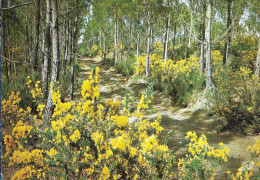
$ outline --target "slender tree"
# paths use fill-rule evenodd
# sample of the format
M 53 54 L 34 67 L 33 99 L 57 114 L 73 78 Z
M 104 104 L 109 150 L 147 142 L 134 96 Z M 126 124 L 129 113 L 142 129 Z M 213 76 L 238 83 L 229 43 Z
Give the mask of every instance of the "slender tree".
M 59 77 L 58 75 L 59 73 L 59 46 L 58 25 L 59 27 L 58 20 L 58 14 L 59 16 L 58 5 L 57 0 L 53 0 L 51 1 L 52 13 L 52 42 L 53 60 L 52 75 L 51 80 L 51 84 L 54 85 L 54 83 L 58 81 Z M 47 104 L 46 109 L 46 116 L 48 120 L 51 116 L 53 111 L 53 109 L 52 90 L 50 88 L 49 92 Z
M 152 33 L 151 28 L 150 10 L 150 6 L 148 4 L 147 15 L 148 30 L 147 45 L 146 60 L 146 76 L 148 79 L 149 75 L 149 63 L 150 47 Z
M 168 59 L 168 41 L 169 37 L 170 25 L 170 19 L 171 17 L 170 10 L 167 11 L 169 11 L 167 16 L 166 25 L 166 33 L 165 38 L 164 53 L 164 62 L 166 66 L 166 62 Z M 168 2 L 168 7 L 169 5 L 169 0 Z M 165 72 L 165 68 L 164 66 L 164 70 Z
M 46 24 L 45 35 L 44 60 L 43 64 L 42 81 L 42 90 L 45 98 L 47 98 L 48 87 L 49 71 L 49 66 L 51 59 L 51 36 L 50 38 L 51 32 L 51 7 L 50 2 L 52 0 L 46 0 Z
M 213 86 L 212 79 L 211 62 L 211 16 L 212 0 L 207 0 L 206 5 L 206 23 L 205 32 L 206 50 L 206 88 L 209 88 Z
M 260 38 L 258 41 L 258 51 L 256 59 L 256 63 L 255 74 L 258 79 L 260 76 L 259 77 L 260 73 L 259 75 L 260 67 Z
M 115 26 L 114 41 L 114 54 L 115 64 L 119 63 L 118 62 L 118 5 L 116 1 L 115 10 Z
M 69 42 L 70 38 L 70 19 L 69 21 L 70 13 L 68 12 L 68 8 L 67 10 L 67 18 L 65 30 L 65 44 L 64 57 L 62 71 L 62 76 L 65 77 L 67 64 L 69 54 L 70 40 Z
M 75 71 L 75 62 L 76 54 L 77 46 L 77 42 L 78 26 L 79 13 L 78 6 L 78 0 L 76 0 L 76 10 L 75 25 L 73 39 L 73 57 L 71 69 L 71 78 L 70 99 L 73 100 L 74 94 L 74 87 Z
M 205 16 L 204 14 L 206 7 L 204 2 L 203 5 L 201 16 L 201 42 L 200 44 L 201 48 L 200 46 L 201 51 L 200 58 L 200 70 L 203 75 L 204 71 L 204 54 L 205 38 Z
M 231 41 L 231 24 L 232 24 L 231 20 L 232 12 L 232 8 L 233 0 L 227 0 L 228 4 L 227 13 L 227 32 L 228 30 L 227 37 L 225 43 L 224 53 L 223 60 L 223 64 L 226 64 L 229 54 L 229 50 Z
M 40 31 L 39 33 L 40 25 L 40 0 L 35 0 L 36 8 L 36 14 L 35 18 L 36 16 L 35 31 L 36 33 L 35 38 L 35 42 L 34 57 L 34 68 L 33 68 L 36 72 L 38 67 L 38 66 L 39 46 L 39 39 Z
M 174 26 L 173 31 L 172 46 L 172 55 L 171 59 L 174 60 L 175 50 L 176 41 L 177 25 L 177 21 L 179 9 L 179 0 L 175 0 L 175 4 L 176 8 L 174 8 L 174 20 L 173 24 L 174 22 L 173 28 Z
M 188 59 L 190 56 L 191 42 L 192 35 L 193 21 L 194 21 L 193 14 L 193 4 L 194 4 L 193 0 L 191 0 L 190 5 L 190 24 L 189 37 L 188 44 L 187 55 L 186 55 Z

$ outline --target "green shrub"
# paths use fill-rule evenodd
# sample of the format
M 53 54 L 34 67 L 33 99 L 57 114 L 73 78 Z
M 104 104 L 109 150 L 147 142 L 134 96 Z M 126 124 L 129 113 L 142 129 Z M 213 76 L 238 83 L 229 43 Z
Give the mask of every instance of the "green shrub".
M 133 75 L 135 72 L 135 59 L 133 58 L 129 58 L 126 60 L 119 61 L 116 65 L 116 67 L 117 73 L 123 74 L 121 75 L 126 76 Z
M 217 88 L 213 94 L 208 98 L 211 102 L 211 110 L 215 113 L 225 117 L 228 123 L 227 127 L 237 128 L 243 131 L 247 125 L 254 125 L 256 132 L 259 127 L 260 106 L 259 102 L 260 94 L 260 81 L 255 77 L 250 69 L 242 67 L 238 71 L 234 71 L 233 69 L 228 66 L 217 66 L 214 72 L 213 81 Z
M 34 112 L 36 109 L 36 105 L 35 103 L 31 103 L 33 102 L 31 96 L 31 89 L 26 86 L 26 83 L 30 80 L 31 80 L 31 84 L 35 84 L 38 79 L 39 81 L 41 74 L 42 73 L 36 72 L 32 72 L 28 80 L 28 73 L 24 72 L 19 72 L 19 75 L 10 77 L 10 81 L 8 82 L 6 78 L 2 78 L 2 83 L 1 88 L 2 94 L 1 94 L 3 99 L 7 99 L 13 91 L 14 92 L 20 92 L 21 101 L 19 102 L 19 106 L 23 108 L 29 107 L 30 106 L 33 110 Z M 41 88 L 41 83 L 39 85 Z

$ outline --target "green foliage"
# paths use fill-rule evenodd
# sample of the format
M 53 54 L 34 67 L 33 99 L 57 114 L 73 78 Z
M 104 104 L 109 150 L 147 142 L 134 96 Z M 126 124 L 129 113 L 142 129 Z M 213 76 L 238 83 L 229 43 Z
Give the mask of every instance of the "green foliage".
M 99 51 L 99 47 L 98 46 L 94 44 L 91 48 L 89 54 L 89 56 L 93 56 L 91 57 L 96 56 L 97 56 Z
M 107 58 L 104 60 L 103 58 L 102 65 L 109 67 L 113 66 L 115 61 L 114 58 Z
M 183 103 L 185 106 L 189 101 L 191 96 L 194 90 L 199 90 L 203 89 L 205 82 L 205 77 L 199 73 L 199 59 L 197 58 L 181 59 L 183 60 L 176 61 L 168 60 L 165 65 L 161 56 L 156 54 L 150 55 L 151 68 L 150 70 L 151 74 L 148 80 L 153 83 L 155 89 L 162 91 L 164 91 L 168 94 L 174 97 L 176 103 Z M 135 70 L 141 75 L 143 75 L 145 71 L 145 67 L 146 55 L 137 58 L 138 66 Z
M 7 99 L 13 91 L 16 92 L 20 91 L 20 95 L 22 98 L 19 104 L 19 106 L 23 108 L 30 107 L 35 111 L 36 109 L 36 104 L 31 102 L 33 102 L 33 101 L 31 97 L 31 89 L 24 85 L 28 82 L 28 73 L 25 72 L 23 67 L 23 71 L 19 72 L 19 75 L 15 76 L 12 76 L 10 82 L 8 82 L 6 78 L 2 78 L 1 82 L 2 82 L 1 88 L 2 94 L 1 94 L 3 99 Z M 39 81 L 41 74 L 38 72 L 34 72 L 34 70 L 31 74 L 30 79 L 32 84 L 35 84 L 38 79 Z M 41 86 L 41 84 L 38 85 Z
M 117 72 L 121 74 L 126 77 L 127 77 L 134 74 L 135 72 L 135 59 L 131 57 L 130 57 L 126 60 L 119 61 L 116 65 L 116 68 Z

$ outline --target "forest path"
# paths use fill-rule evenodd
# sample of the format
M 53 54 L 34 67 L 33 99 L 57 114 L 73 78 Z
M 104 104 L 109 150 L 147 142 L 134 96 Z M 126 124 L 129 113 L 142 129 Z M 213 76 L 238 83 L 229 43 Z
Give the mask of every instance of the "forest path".
M 229 160 L 217 169 L 217 174 L 216 179 L 228 179 L 225 172 L 230 169 L 232 173 L 236 173 L 236 171 L 244 161 L 250 161 L 251 155 L 246 150 L 247 147 L 254 144 L 258 137 L 259 136 L 248 136 L 227 131 L 222 133 L 217 133 L 217 127 L 219 127 L 220 118 L 216 116 L 209 116 L 205 110 L 195 109 L 191 107 L 185 108 L 179 107 L 172 105 L 171 97 L 162 92 L 155 91 L 153 94 L 153 98 L 148 110 L 145 111 L 144 118 L 151 120 L 155 119 L 159 115 L 163 116 L 161 124 L 164 128 L 164 134 L 170 135 L 168 144 L 170 149 L 174 151 L 177 158 L 184 156 L 187 151 L 189 142 L 185 138 L 187 131 L 194 131 L 198 134 L 204 133 L 207 137 L 209 144 L 216 148 L 220 147 L 219 143 L 223 142 L 230 151 Z M 102 60 L 100 56 L 93 58 L 84 58 L 80 59 L 81 72 L 80 73 L 79 78 L 83 80 L 87 79 L 92 66 L 100 66 L 100 75 L 99 88 L 101 95 L 101 102 L 105 102 L 110 99 L 117 100 L 115 99 L 122 100 L 125 95 L 129 93 L 129 103 L 130 107 L 136 107 L 140 99 L 142 93 L 146 88 L 147 86 L 145 82 L 140 80 L 135 80 L 131 77 L 128 81 L 120 74 L 117 73 L 114 67 L 110 67 L 109 69 L 102 64 Z

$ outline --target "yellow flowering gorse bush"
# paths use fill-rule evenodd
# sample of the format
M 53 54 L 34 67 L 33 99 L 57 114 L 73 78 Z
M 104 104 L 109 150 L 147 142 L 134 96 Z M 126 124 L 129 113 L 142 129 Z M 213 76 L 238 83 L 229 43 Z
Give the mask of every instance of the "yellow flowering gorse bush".
M 228 67 L 219 67 L 214 70 L 213 75 L 213 79 L 215 84 L 218 88 L 211 100 L 212 104 L 211 105 L 211 111 L 219 115 L 226 117 L 230 126 L 235 124 L 240 125 L 252 124 L 256 119 L 259 115 L 260 109 L 259 99 L 260 83 L 260 79 L 257 78 L 249 68 L 241 66 L 237 71 L 234 71 Z
M 225 147 L 223 143 L 219 143 L 221 147 L 221 149 L 217 149 L 212 147 L 208 144 L 206 136 L 203 134 L 198 138 L 196 133 L 194 132 L 190 132 L 190 130 L 187 134 L 186 138 L 190 139 L 191 142 L 189 144 L 188 153 L 185 158 L 181 158 L 178 163 L 179 177 L 182 179 L 204 179 L 202 178 L 210 179 L 214 179 L 215 173 L 215 168 L 219 162 L 223 161 L 226 162 L 227 160 L 227 155 L 231 151 Z
M 179 101 L 184 101 L 185 94 L 189 94 L 191 90 L 198 88 L 202 88 L 203 80 L 204 82 L 204 77 L 200 75 L 199 69 L 199 58 L 195 57 L 191 57 L 187 59 L 183 59 L 176 61 L 169 59 L 165 63 L 161 55 L 154 53 L 149 56 L 150 65 L 149 63 L 150 75 L 149 79 L 153 82 L 155 89 L 164 90 L 169 94 L 174 96 L 175 99 Z M 146 66 L 146 54 L 143 55 L 136 58 L 136 73 L 140 75 L 144 75 Z

